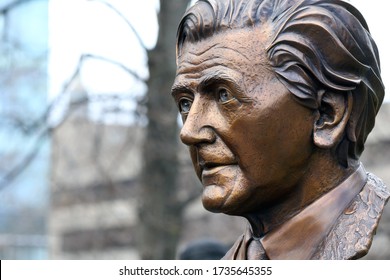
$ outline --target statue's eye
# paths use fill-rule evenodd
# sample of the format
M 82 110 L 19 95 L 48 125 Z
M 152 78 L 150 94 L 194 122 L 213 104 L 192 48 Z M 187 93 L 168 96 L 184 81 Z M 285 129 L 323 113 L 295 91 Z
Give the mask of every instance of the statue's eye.
M 179 109 L 180 113 L 184 113 L 184 114 L 189 112 L 191 108 L 192 104 L 192 100 L 191 100 L 187 98 L 181 98 L 179 101 Z
M 222 88 L 218 90 L 218 98 L 220 102 L 224 103 L 229 101 L 233 99 L 234 99 L 233 95 L 227 90 L 223 88 Z

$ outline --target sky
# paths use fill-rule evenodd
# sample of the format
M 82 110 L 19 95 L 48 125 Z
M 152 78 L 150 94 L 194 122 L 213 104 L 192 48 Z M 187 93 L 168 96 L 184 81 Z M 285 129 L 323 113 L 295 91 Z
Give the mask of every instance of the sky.
M 135 32 L 131 29 L 123 18 L 119 17 L 115 11 L 99 1 L 71 0 L 64 1 L 60 0 L 49 0 L 49 46 L 51 50 L 49 61 L 49 100 L 53 100 L 62 90 L 62 86 L 73 74 L 77 66 L 81 54 L 91 54 L 101 56 L 118 63 L 137 73 L 143 79 L 148 79 L 147 58 L 145 50 L 139 45 Z M 136 80 L 119 66 L 109 62 L 96 59 L 88 59 L 83 64 L 80 74 L 82 87 L 86 90 L 91 98 L 100 95 L 121 94 L 129 97 L 119 105 L 125 110 L 131 111 L 137 105 L 131 97 L 140 97 L 146 90 L 145 84 Z M 135 1 L 111 0 L 109 3 L 123 14 L 126 19 L 130 21 L 146 48 L 152 48 L 156 44 L 158 28 L 156 12 L 159 7 L 159 0 Z M 91 118 L 97 120 L 106 107 L 110 105 L 97 102 L 92 102 L 89 106 L 89 114 Z M 60 121 L 67 106 L 68 99 L 66 95 L 61 106 L 54 111 L 51 120 L 54 126 Z M 111 121 L 124 122 L 129 121 L 130 113 Z

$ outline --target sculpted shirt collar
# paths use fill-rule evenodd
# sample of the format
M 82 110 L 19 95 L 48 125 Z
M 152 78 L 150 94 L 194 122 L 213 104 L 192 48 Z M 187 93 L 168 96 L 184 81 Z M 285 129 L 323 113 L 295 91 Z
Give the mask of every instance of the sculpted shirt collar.
M 280 226 L 265 235 L 261 240 L 261 242 L 269 259 L 275 260 L 298 259 L 310 259 L 315 253 L 317 248 L 332 228 L 338 218 L 346 209 L 363 188 L 367 180 L 367 176 L 363 166 L 361 164 L 358 169 L 337 187 L 307 207 L 298 214 Z M 246 250 L 252 238 L 251 230 L 249 226 L 247 231 L 240 242 L 236 243 L 232 249 L 225 257 L 227 259 L 235 259 L 246 258 Z

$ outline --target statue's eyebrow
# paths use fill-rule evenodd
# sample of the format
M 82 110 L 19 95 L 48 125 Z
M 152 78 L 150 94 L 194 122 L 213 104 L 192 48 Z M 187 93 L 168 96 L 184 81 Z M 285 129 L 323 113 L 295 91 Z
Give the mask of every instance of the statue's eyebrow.
M 238 80 L 237 82 L 236 79 L 225 73 L 221 71 L 216 71 L 203 77 L 200 81 L 199 85 L 199 89 L 202 89 L 211 85 L 215 83 L 221 83 L 238 84 Z
M 219 84 L 224 84 L 228 86 L 233 88 L 238 91 L 242 91 L 239 86 L 240 82 L 239 84 L 240 77 L 235 77 L 232 75 L 230 75 L 221 70 L 217 70 L 201 78 L 198 87 L 197 91 L 202 92 L 207 91 L 207 88 L 214 85 Z
M 179 83 L 174 83 L 171 89 L 171 93 L 172 97 L 174 97 L 181 93 L 192 93 L 192 92 L 188 83 L 184 82 L 177 82 Z

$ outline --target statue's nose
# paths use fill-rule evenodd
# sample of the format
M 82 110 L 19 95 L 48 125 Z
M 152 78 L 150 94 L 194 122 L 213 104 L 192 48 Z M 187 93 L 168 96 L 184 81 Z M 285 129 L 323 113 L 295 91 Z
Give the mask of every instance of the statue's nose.
M 180 138 L 183 143 L 189 146 L 196 145 L 204 143 L 214 143 L 216 135 L 211 125 L 210 119 L 207 108 L 199 101 L 195 100 L 185 120 L 182 128 L 180 134 Z

